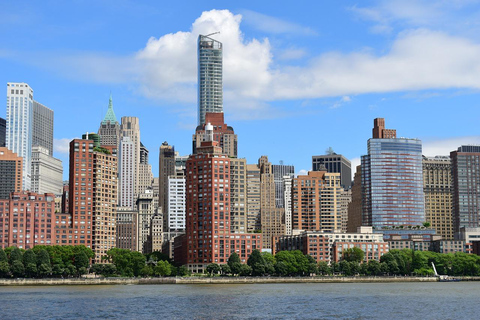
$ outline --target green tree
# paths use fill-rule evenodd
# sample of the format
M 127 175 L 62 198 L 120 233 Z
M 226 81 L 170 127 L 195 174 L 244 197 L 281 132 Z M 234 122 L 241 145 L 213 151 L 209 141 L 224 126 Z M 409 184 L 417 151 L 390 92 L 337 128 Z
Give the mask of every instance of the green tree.
M 325 275 L 327 275 L 331 273 L 331 270 L 327 262 L 325 261 L 320 261 L 317 266 L 317 270 L 318 274 Z
M 154 274 L 158 276 L 167 276 L 171 275 L 172 271 L 172 267 L 170 263 L 167 261 L 158 261 L 158 262 L 154 269 Z
M 25 275 L 25 269 L 22 261 L 17 259 L 18 260 L 14 260 L 10 268 L 12 273 L 14 277 L 24 277 Z
M 144 277 L 148 277 L 153 275 L 154 273 L 154 271 L 152 265 L 148 264 L 146 265 L 145 265 L 141 272 L 141 275 Z
M 36 259 L 38 274 L 41 277 L 46 277 L 51 275 L 52 271 L 51 263 L 49 254 L 46 249 L 39 250 L 36 256 Z
M 267 252 L 263 252 L 262 255 L 263 259 L 264 257 L 265 265 L 265 273 L 267 274 L 274 275 L 275 273 L 275 267 L 276 260 L 274 256 L 271 253 Z
M 1 247 L 0 250 L 0 262 L 4 262 L 2 261 L 8 262 L 8 258 L 6 253 L 5 252 Z
M 342 260 L 350 262 L 354 262 L 361 263 L 364 259 L 364 253 L 360 248 L 356 247 L 352 248 L 349 248 L 344 251 L 342 255 Z
M 230 266 L 228 264 L 224 264 L 220 266 L 221 268 L 221 274 L 225 276 L 230 274 L 231 272 Z
M 207 264 L 206 271 L 210 276 L 212 276 L 219 273 L 221 269 L 219 265 L 215 263 L 212 263 L 208 265 Z
M 13 263 L 14 261 L 18 261 L 22 262 L 23 252 L 22 250 L 16 247 L 15 247 L 11 249 L 9 257 L 9 263 L 13 268 Z M 23 266 L 23 263 L 22 264 Z
M 177 272 L 176 275 L 181 277 L 190 276 L 191 274 L 190 270 L 184 266 L 181 266 L 177 268 Z M 223 266 L 227 266 L 228 268 L 228 265 L 221 265 Z
M 369 260 L 367 266 L 368 274 L 371 275 L 378 276 L 376 275 L 381 275 L 381 268 L 380 263 L 376 260 Z
M 287 264 L 283 261 L 276 261 L 275 268 L 275 273 L 279 276 L 283 277 L 288 275 L 289 270 Z
M 116 275 L 117 274 L 117 270 L 114 264 L 104 264 L 102 268 L 102 275 L 106 277 L 111 277 Z
M 241 276 L 248 276 L 252 274 L 252 269 L 249 265 L 245 264 L 241 264 L 241 266 L 239 274 Z
M 255 276 L 262 276 L 265 274 L 266 270 L 266 263 L 264 258 L 260 252 L 259 250 L 253 250 L 249 257 L 246 264 L 252 268 L 252 275 Z
M 80 251 L 74 254 L 74 264 L 78 271 L 81 268 L 85 268 L 85 269 L 89 267 L 89 259 L 87 255 L 84 251 Z
M 10 267 L 7 261 L 0 261 L 0 278 L 5 278 L 9 277 L 10 273 Z
M 28 277 L 35 277 L 37 274 L 37 269 L 36 256 L 35 252 L 31 249 L 25 251 L 22 258 L 23 260 L 23 264 L 25 268 L 25 275 Z
M 97 275 L 102 275 L 103 273 L 104 265 L 102 264 L 93 264 L 90 269 L 90 273 L 95 273 Z

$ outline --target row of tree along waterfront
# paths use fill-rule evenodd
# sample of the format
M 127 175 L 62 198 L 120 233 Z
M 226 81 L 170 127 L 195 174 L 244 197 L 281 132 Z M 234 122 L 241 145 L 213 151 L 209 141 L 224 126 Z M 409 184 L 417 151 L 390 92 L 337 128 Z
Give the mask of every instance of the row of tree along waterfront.
M 254 250 L 248 259 L 246 264 L 242 264 L 238 254 L 232 252 L 226 264 L 219 265 L 214 263 L 207 266 L 206 271 L 209 275 L 234 276 L 280 276 L 343 275 L 347 276 L 362 275 L 376 276 L 389 275 L 434 275 L 431 263 L 435 263 L 438 273 L 453 276 L 480 276 L 480 256 L 465 253 L 443 254 L 427 251 L 393 250 L 382 256 L 380 262 L 372 259 L 367 263 L 363 262 L 364 254 L 360 248 L 352 248 L 345 251 L 340 262 L 329 263 L 322 261 L 318 263 L 309 255 L 305 255 L 300 251 L 281 251 L 274 256 L 269 253 L 264 253 Z M 94 254 L 92 250 L 84 246 L 37 246 L 26 251 L 15 247 L 0 249 L 0 278 L 14 278 L 79 277 L 89 272 L 109 277 L 189 276 L 190 272 L 183 266 L 177 266 L 165 255 L 159 252 L 146 255 L 133 251 L 115 248 L 108 251 L 103 264 L 88 265 Z

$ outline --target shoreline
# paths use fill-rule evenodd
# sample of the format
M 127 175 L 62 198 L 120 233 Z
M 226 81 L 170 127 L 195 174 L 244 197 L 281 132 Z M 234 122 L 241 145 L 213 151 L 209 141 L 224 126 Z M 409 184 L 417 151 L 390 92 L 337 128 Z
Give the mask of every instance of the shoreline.
M 295 283 L 389 283 L 412 282 L 437 282 L 440 280 L 435 277 L 342 277 L 331 276 L 333 277 L 176 277 L 154 278 L 83 278 L 61 279 L 54 278 L 44 279 L 0 279 L 0 286 L 49 286 L 72 285 L 148 285 L 171 284 L 259 284 L 278 283 L 282 284 Z M 455 277 L 463 281 L 480 281 L 480 277 Z

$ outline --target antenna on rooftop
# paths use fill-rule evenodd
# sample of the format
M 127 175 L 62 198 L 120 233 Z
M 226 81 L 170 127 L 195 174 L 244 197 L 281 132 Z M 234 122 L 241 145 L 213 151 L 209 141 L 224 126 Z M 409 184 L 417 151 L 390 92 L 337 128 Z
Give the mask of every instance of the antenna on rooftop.
M 220 34 L 220 31 L 212 33 L 211 34 L 205 35 L 205 37 L 209 37 L 216 34 Z

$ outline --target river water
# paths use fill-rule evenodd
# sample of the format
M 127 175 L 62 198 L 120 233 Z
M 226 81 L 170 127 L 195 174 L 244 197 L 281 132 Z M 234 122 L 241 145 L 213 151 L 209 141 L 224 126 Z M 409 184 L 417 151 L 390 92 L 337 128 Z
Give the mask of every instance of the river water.
M 0 287 L 0 319 L 390 319 L 480 319 L 480 282 L 458 282 L 456 283 L 394 283 L 284 284 L 174 285 L 138 285 L 27 287 Z

